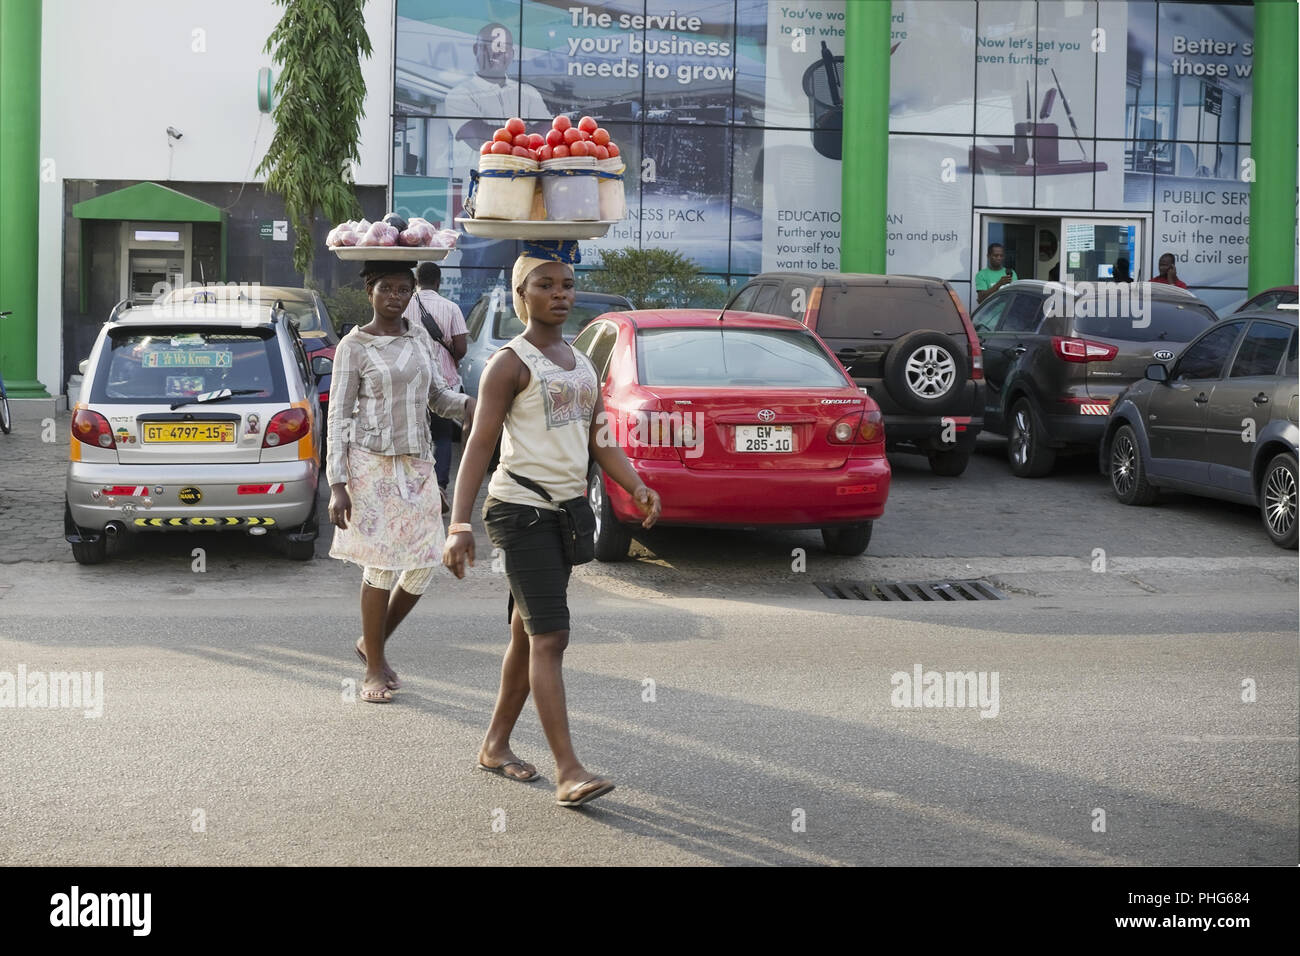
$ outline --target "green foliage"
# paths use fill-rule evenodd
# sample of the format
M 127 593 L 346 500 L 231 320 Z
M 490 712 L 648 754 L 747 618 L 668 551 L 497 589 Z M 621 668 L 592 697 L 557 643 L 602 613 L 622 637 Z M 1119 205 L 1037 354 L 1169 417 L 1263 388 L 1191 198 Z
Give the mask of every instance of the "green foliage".
M 673 308 L 711 308 L 724 306 L 728 292 L 725 286 L 701 275 L 697 264 L 676 252 L 663 249 L 626 247 L 621 250 L 602 252 L 602 270 L 583 274 L 580 279 L 582 288 L 590 291 L 625 295 L 637 309 Z
M 267 188 L 283 197 L 289 219 L 295 231 L 294 268 L 306 275 L 314 255 L 312 228 L 318 208 L 333 223 L 359 217 L 360 209 L 353 186 L 352 162 L 356 157 L 366 91 L 359 60 L 373 51 L 364 25 L 364 0 L 274 0 L 286 10 L 263 50 L 271 53 L 283 69 L 276 85 L 275 136 L 256 173 L 266 175 Z
M 345 324 L 352 323 L 362 327 L 373 319 L 374 310 L 363 289 L 346 286 L 340 286 L 331 293 L 326 293 L 319 283 L 309 278 L 306 283 L 306 287 L 315 289 L 320 292 L 335 330 L 339 332 Z

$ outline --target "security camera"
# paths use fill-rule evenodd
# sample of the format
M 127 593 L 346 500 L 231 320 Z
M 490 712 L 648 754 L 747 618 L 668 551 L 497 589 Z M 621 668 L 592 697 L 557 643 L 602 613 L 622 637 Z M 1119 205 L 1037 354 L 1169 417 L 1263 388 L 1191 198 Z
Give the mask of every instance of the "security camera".
M 168 137 L 179 141 L 183 136 L 182 132 L 173 126 L 168 126 L 166 130 Z

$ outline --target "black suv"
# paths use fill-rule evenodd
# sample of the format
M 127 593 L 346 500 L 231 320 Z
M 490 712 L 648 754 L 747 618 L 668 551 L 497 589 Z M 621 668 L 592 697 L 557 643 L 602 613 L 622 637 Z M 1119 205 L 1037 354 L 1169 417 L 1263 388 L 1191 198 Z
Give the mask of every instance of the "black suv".
M 856 383 L 878 403 L 884 418 L 887 450 L 915 450 L 927 456 L 934 474 L 957 477 L 966 469 L 978 432 L 983 428 L 984 386 L 980 347 L 971 320 L 950 284 L 932 277 L 835 273 L 778 272 L 761 274 L 742 287 L 725 309 L 795 317 L 823 339 Z
M 1012 472 L 1019 477 L 1043 477 L 1051 471 L 1060 450 L 1097 450 L 1114 401 L 1130 384 L 1143 378 L 1147 366 L 1154 362 L 1171 362 L 1186 343 L 1217 321 L 1212 309 L 1190 293 L 1167 284 L 1079 284 L 1075 288 L 1039 280 L 1023 280 L 1008 284 L 978 307 L 972 318 L 983 350 L 987 388 L 986 429 L 1008 436 L 1008 457 Z

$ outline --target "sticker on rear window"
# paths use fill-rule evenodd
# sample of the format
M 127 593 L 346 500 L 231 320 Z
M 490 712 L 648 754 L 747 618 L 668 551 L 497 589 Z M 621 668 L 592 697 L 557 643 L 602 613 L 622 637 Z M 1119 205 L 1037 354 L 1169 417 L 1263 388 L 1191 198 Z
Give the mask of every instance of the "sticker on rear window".
M 188 396 L 199 394 L 204 391 L 204 378 L 200 376 L 167 376 L 166 381 L 166 393 L 167 397 Z
M 233 354 L 231 350 L 185 350 L 183 351 L 152 351 L 144 354 L 142 365 L 147 368 L 172 368 L 177 367 L 200 368 L 232 368 Z

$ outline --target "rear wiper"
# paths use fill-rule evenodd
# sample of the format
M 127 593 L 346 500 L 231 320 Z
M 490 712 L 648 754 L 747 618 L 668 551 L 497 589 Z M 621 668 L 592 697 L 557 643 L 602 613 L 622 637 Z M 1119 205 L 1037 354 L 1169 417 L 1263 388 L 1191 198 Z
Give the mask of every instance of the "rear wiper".
M 201 394 L 193 398 L 171 404 L 170 409 L 174 410 L 189 404 L 206 403 L 224 400 L 236 396 L 259 394 L 264 390 L 260 389 L 221 389 L 216 391 Z

